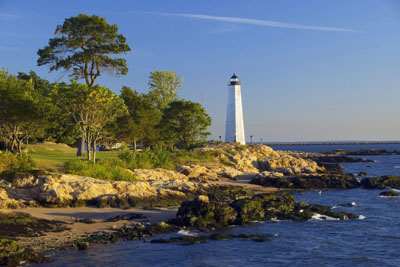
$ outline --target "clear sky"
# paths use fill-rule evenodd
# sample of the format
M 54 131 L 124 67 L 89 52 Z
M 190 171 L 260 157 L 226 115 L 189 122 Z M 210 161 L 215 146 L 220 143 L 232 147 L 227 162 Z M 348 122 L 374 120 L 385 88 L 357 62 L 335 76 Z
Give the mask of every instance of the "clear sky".
M 176 0 L 117 1 L 83 0 L 57 1 L 53 0 L 0 0 L 0 67 L 6 68 L 11 73 L 35 71 L 41 76 L 51 81 L 68 80 L 68 76 L 61 72 L 49 73 L 46 66 L 36 67 L 37 50 L 44 47 L 53 35 L 56 26 L 63 23 L 64 19 L 82 13 L 104 16 L 110 24 L 118 24 L 121 33 L 125 35 L 132 51 L 125 55 L 129 68 L 128 76 L 114 77 L 104 74 L 97 83 L 108 87 L 118 93 L 124 84 L 142 92 L 146 92 L 149 73 L 155 70 L 173 70 L 182 75 L 185 81 L 179 95 L 183 98 L 202 103 L 213 120 L 210 130 L 214 139 L 224 135 L 227 88 L 228 79 L 235 71 L 242 83 L 242 93 L 246 136 L 254 135 L 253 140 L 275 141 L 368 140 L 400 140 L 400 1 L 396 0 L 207 0 L 200 1 Z

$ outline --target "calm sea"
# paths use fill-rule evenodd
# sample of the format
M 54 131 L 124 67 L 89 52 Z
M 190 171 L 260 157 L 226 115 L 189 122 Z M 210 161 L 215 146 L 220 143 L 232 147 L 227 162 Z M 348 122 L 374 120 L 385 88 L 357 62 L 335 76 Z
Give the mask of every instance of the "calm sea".
M 351 189 L 353 190 L 335 190 L 325 191 L 319 194 L 316 190 L 294 195 L 298 201 L 332 206 L 345 203 L 356 202 L 357 206 L 349 207 L 340 207 L 336 209 L 361 215 L 362 219 L 343 221 L 332 221 L 312 220 L 304 222 L 292 222 L 288 221 L 257 223 L 246 226 L 233 227 L 222 230 L 222 232 L 237 234 L 245 233 L 252 234 L 267 234 L 273 236 L 270 242 L 260 243 L 247 240 L 235 240 L 215 241 L 187 246 L 176 244 L 151 244 L 147 242 L 121 242 L 113 244 L 93 246 L 85 251 L 69 251 L 56 254 L 52 263 L 42 265 L 51 266 L 375 266 L 400 266 L 400 198 L 380 198 L 379 194 L 382 190 Z M 389 174 L 400 176 L 400 156 L 370 156 L 365 158 L 374 159 L 374 163 L 348 163 L 342 165 L 347 172 L 356 174 L 361 171 L 365 171 L 371 176 L 377 176 Z M 338 149 L 354 150 L 376 148 L 374 149 L 400 150 L 400 145 L 357 145 L 345 146 L 335 145 L 323 146 L 277 146 L 273 148 L 282 150 L 315 151 L 326 151 Z

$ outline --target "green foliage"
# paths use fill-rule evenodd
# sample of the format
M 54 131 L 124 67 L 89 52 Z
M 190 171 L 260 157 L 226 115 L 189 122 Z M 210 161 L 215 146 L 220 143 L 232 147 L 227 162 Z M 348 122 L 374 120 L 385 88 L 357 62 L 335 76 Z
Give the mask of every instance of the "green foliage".
M 32 80 L 20 80 L 17 76 L 9 75 L 6 71 L 2 70 L 0 72 L 0 97 L 1 101 L 0 112 L 0 138 L 4 140 L 7 145 L 8 149 L 14 152 L 22 152 L 22 143 L 29 138 L 35 136 L 39 136 L 43 134 L 46 116 L 47 102 L 41 92 L 34 87 Z
M 171 154 L 172 158 L 173 156 L 173 161 L 175 165 L 175 166 L 184 165 L 198 164 L 208 162 L 216 162 L 216 156 L 214 152 L 215 151 L 211 151 L 191 150 L 187 150 L 181 149 L 183 150 L 174 150 Z
M 19 154 L 14 154 L 10 152 L 7 151 L 3 153 L 0 152 L 0 173 L 5 172 L 23 171 L 27 171 L 31 170 L 35 167 L 35 163 L 33 161 L 29 156 L 29 155 L 23 153 Z
M 134 143 L 136 149 L 136 142 L 140 142 L 147 146 L 153 146 L 158 142 L 160 134 L 156 126 L 160 123 L 162 116 L 162 112 L 154 103 L 153 98 L 145 94 L 140 94 L 136 91 L 132 91 L 132 89 L 128 87 L 123 87 L 120 95 L 128 109 L 129 115 L 120 118 L 118 122 L 120 129 L 120 135 L 125 141 Z
M 141 151 L 133 152 L 135 151 L 127 151 L 122 153 L 118 156 L 121 161 L 115 161 L 115 164 L 122 167 L 132 169 L 151 169 L 156 168 L 173 169 L 180 165 L 187 165 L 199 163 L 210 162 L 216 162 L 214 155 L 211 151 L 202 151 L 194 150 L 190 151 L 184 150 L 176 150 L 171 152 L 165 149 L 157 148 L 158 149 L 149 150 L 149 149 Z
M 117 118 L 127 114 L 127 109 L 122 100 L 113 92 L 107 88 L 96 85 L 97 86 L 90 87 L 85 84 L 79 84 L 73 81 L 71 85 L 60 84 L 59 89 L 59 105 L 68 113 L 86 141 L 93 153 L 93 161 L 95 161 L 96 145 L 103 139 L 111 138 L 113 135 L 114 124 Z M 88 159 L 91 160 L 90 151 L 88 154 Z
M 115 55 L 130 51 L 130 47 L 126 43 L 126 39 L 122 34 L 118 34 L 118 29 L 117 25 L 109 25 L 106 19 L 95 15 L 91 16 L 83 14 L 80 14 L 75 17 L 71 17 L 65 20 L 63 25 L 58 25 L 55 32 L 56 37 L 49 40 L 48 45 L 43 48 L 38 50 L 39 59 L 37 60 L 38 66 L 50 64 L 50 71 L 62 69 L 68 70 L 72 69 L 72 75 L 75 79 L 84 78 L 88 86 L 92 87 L 99 76 L 105 71 L 119 75 L 126 75 L 128 71 L 125 58 L 114 58 Z
M 124 163 L 124 166 L 132 170 L 137 169 L 147 169 L 160 168 L 171 169 L 174 167 L 172 158 L 170 152 L 164 149 L 155 149 L 153 150 L 146 150 L 139 152 L 125 152 L 120 154 L 119 157 Z
M 134 174 L 123 168 L 119 166 L 120 162 L 116 163 L 115 160 L 101 160 L 96 163 L 90 161 L 82 160 L 73 160 L 65 163 L 64 168 L 64 172 L 67 173 L 96 178 L 104 180 L 123 181 L 136 181 Z
M 206 130 L 211 123 L 211 119 L 204 109 L 200 104 L 189 101 L 180 100 L 170 103 L 169 107 L 164 110 L 163 116 L 159 127 L 161 129 L 164 142 L 171 147 L 176 144 L 179 143 L 185 148 L 192 146 L 198 142 L 204 141 L 209 134 Z
M 166 108 L 171 102 L 178 99 L 177 92 L 183 83 L 183 79 L 177 74 L 173 71 L 155 71 L 150 73 L 150 79 L 148 83 L 150 90 L 149 94 L 155 101 L 157 105 L 160 109 Z

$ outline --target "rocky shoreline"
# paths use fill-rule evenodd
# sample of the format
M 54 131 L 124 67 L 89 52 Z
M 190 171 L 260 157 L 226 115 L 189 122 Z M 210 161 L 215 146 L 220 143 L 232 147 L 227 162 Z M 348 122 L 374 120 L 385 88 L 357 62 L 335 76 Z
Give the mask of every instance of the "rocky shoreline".
M 297 203 L 291 195 L 283 192 L 289 190 L 334 189 L 346 189 L 359 187 L 370 188 L 400 188 L 400 177 L 365 178 L 361 181 L 357 178 L 342 171 L 339 162 L 364 162 L 364 159 L 337 155 L 284 151 L 276 151 L 264 145 L 214 144 L 197 148 L 203 151 L 213 151 L 219 164 L 207 165 L 182 165 L 174 170 L 154 169 L 150 170 L 140 169 L 134 171 L 138 182 L 107 181 L 67 174 L 36 172 L 15 173 L 4 175 L 0 178 L 0 207 L 8 212 L 1 212 L 0 227 L 23 229 L 27 227 L 33 231 L 33 236 L 27 236 L 28 231 L 21 231 L 12 235 L 6 232 L 1 234 L 0 264 L 16 265 L 22 261 L 37 262 L 48 260 L 44 253 L 57 249 L 86 249 L 90 243 L 105 243 L 120 240 L 145 240 L 157 234 L 173 232 L 189 228 L 196 228 L 206 231 L 232 225 L 240 225 L 262 220 L 309 220 L 315 215 L 336 219 L 356 219 L 357 215 L 336 212 L 325 206 L 302 203 Z M 126 209 L 113 216 L 104 216 L 99 219 L 90 218 L 90 212 L 82 218 L 77 217 L 79 207 L 93 206 L 101 210 L 112 208 Z M 42 216 L 46 218 L 37 218 L 25 213 L 16 213 L 17 210 L 33 212 L 46 208 L 66 208 L 72 213 L 64 212 L 72 221 L 60 216 Z M 170 214 L 160 219 L 149 219 L 148 212 L 158 207 L 158 211 Z M 209 236 L 199 240 L 180 240 L 184 242 L 194 242 L 216 238 Z M 49 226 L 44 230 L 37 226 L 39 222 Z M 268 240 L 266 237 L 248 237 L 252 239 Z M 51 242 L 55 238 L 61 239 L 58 243 Z M 75 228 L 87 229 L 83 233 Z M 134 214 L 129 210 L 136 207 Z M 225 237 L 226 238 L 245 238 L 243 237 Z M 165 240 L 160 242 L 169 243 Z

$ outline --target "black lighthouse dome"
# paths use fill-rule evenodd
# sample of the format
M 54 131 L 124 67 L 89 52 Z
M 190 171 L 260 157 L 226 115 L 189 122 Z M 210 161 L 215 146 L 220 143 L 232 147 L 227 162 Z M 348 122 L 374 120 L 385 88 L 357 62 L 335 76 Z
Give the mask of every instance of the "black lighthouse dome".
M 230 85 L 238 85 L 240 84 L 238 78 L 235 73 L 234 73 L 230 79 Z

